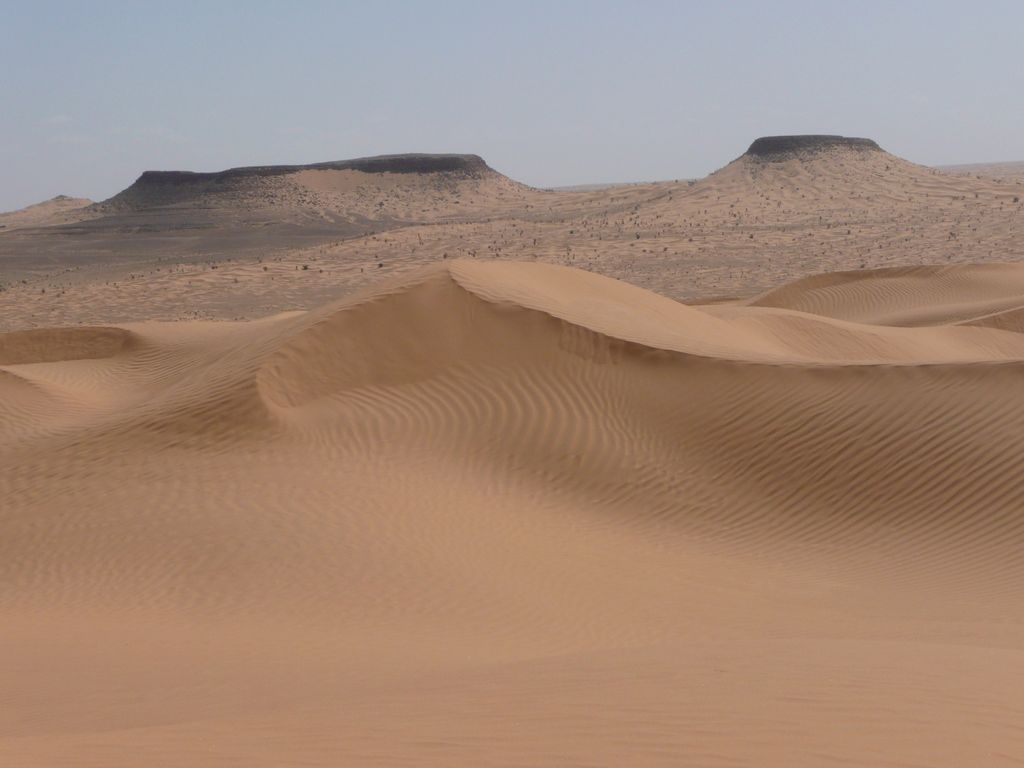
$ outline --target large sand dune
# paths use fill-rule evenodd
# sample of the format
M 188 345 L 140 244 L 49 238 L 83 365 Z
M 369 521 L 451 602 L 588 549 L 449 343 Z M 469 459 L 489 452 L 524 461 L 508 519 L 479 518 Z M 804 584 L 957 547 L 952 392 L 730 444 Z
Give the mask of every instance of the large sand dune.
M 1024 465 L 1018 450 L 1023 425 L 1024 341 L 1013 314 L 1024 305 L 1024 266 L 996 265 L 855 273 L 802 280 L 742 302 L 689 306 L 607 277 L 543 263 L 454 260 L 399 276 L 319 308 L 245 323 L 146 323 L 16 331 L 0 338 L 0 763 L 19 766 L 414 765 L 999 766 L 1024 760 Z

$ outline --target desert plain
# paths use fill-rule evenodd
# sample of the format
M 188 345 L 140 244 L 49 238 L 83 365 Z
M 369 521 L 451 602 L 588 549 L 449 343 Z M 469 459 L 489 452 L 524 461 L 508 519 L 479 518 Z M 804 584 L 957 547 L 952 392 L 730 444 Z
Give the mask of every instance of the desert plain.
M 862 138 L 766 136 L 706 178 L 542 191 L 511 180 L 474 155 L 398 155 L 314 165 L 241 168 L 216 173 L 150 172 L 107 201 L 60 197 L 0 218 L 0 764 L 15 766 L 1011 766 L 1024 763 L 1024 174 L 1019 163 L 934 169 L 911 163 Z

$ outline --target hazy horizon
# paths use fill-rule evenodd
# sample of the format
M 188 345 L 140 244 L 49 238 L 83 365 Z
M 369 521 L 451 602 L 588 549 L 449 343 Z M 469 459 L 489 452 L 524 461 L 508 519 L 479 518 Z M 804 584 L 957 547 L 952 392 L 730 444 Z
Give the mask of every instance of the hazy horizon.
M 0 63 L 7 74 L 0 125 L 0 211 L 18 208 L 61 194 L 102 199 L 116 194 L 146 169 L 219 170 L 240 165 L 296 164 L 402 152 L 479 153 L 493 168 L 530 185 L 549 187 L 703 176 L 740 155 L 758 135 L 828 133 L 869 137 L 893 153 L 930 166 L 1024 160 L 1024 80 L 1016 52 L 1024 11 L 1019 4 L 989 3 L 966 10 L 961 4 L 849 5 L 792 2 L 687 8 L 656 2 L 629 8 L 593 3 L 507 4 L 482 8 L 470 3 L 361 5 L 306 3 L 297 11 L 278 3 L 209 6 L 193 3 L 141 10 L 129 4 L 109 3 L 86 7 L 60 2 L 11 6 L 0 34 Z

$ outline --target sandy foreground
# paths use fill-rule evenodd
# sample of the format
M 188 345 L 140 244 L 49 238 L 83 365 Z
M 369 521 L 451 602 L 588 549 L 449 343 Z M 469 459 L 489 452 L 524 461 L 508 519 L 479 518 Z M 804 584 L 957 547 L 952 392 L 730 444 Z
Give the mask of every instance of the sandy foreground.
M 1024 468 L 1018 447 L 1024 428 L 1024 265 L 996 264 L 889 269 L 803 278 L 744 300 L 690 306 L 611 278 L 551 264 L 456 259 L 391 278 L 315 309 L 246 322 L 156 322 L 17 330 L 0 337 L 0 764 L 15 766 L 622 766 L 1000 766 L 1024 762 Z

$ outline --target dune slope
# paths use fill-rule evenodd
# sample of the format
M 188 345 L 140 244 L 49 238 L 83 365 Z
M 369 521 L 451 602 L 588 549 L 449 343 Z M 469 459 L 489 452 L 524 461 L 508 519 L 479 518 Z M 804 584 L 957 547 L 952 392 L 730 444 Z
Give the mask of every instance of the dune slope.
M 914 273 L 911 291 L 884 272 L 860 277 L 836 298 L 797 283 L 744 305 L 686 306 L 606 277 L 540 263 L 454 261 L 397 278 L 309 312 L 244 323 L 146 324 L 0 335 L 0 762 L 19 766 L 270 765 L 1015 765 L 1024 753 L 1024 518 L 1024 465 L 1019 457 L 1024 339 L 1009 322 L 989 323 L 993 307 L 1024 303 L 1024 270 L 960 267 L 955 279 L 978 288 L 950 314 L 944 272 Z M 877 320 L 911 316 L 922 321 L 903 328 Z

